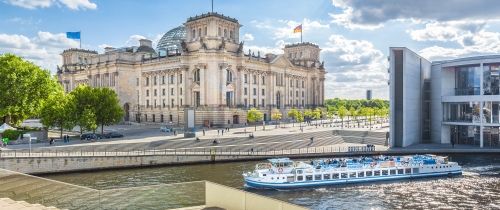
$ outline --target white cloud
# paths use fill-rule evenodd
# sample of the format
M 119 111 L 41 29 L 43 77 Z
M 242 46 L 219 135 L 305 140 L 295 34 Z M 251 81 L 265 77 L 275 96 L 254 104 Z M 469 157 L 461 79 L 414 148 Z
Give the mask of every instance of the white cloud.
M 320 29 L 328 29 L 330 26 L 321 22 L 316 20 L 312 20 L 305 18 L 302 22 L 298 22 L 293 20 L 279 20 L 276 22 L 272 22 L 268 20 L 266 21 L 260 21 L 254 20 L 250 22 L 256 27 L 263 29 L 271 30 L 273 34 L 273 38 L 276 39 L 300 38 L 300 33 L 293 33 L 294 28 L 301 24 L 302 24 L 303 34 L 307 34 L 315 32 Z
M 388 76 L 386 72 L 387 66 L 387 62 L 385 62 L 385 57 L 381 51 L 375 48 L 371 42 L 364 40 L 356 40 L 348 39 L 341 35 L 331 35 L 323 51 L 321 56 L 325 63 L 325 67 L 328 72 L 325 82 L 326 98 L 332 98 L 336 97 L 345 98 L 364 98 L 367 89 L 373 90 L 375 97 L 384 98 L 388 98 L 388 89 L 387 82 Z
M 38 65 L 39 65 L 54 72 L 56 71 L 56 65 L 61 63 L 60 53 L 67 48 L 71 48 L 78 47 L 79 43 L 74 40 L 67 39 L 63 33 L 55 34 L 48 32 L 39 31 L 35 37 L 29 38 L 23 35 L 13 34 L 0 34 L 0 53 L 12 53 L 20 56 L 32 61 Z
M 448 21 L 473 19 L 478 20 L 483 20 L 500 19 L 500 13 L 496 12 L 500 10 L 500 4 L 494 0 L 449 0 L 445 1 L 427 0 L 400 0 L 396 1 L 376 0 L 366 1 L 368 0 L 332 0 L 333 6 L 340 9 L 341 13 L 333 13 L 329 15 L 333 18 L 332 22 L 350 29 L 374 29 L 382 27 L 385 22 L 392 21 L 405 20 L 412 19 L 417 21 L 424 20 Z
M 484 29 L 486 25 L 486 21 L 478 21 L 469 20 L 465 21 L 448 21 L 444 22 L 432 21 L 428 22 L 423 29 L 413 29 L 407 30 L 413 40 L 420 41 L 458 41 L 462 39 L 466 36 L 470 36 Z
M 67 7 L 72 10 L 81 10 L 92 9 L 92 10 L 97 8 L 96 4 L 91 2 L 88 0 L 5 0 L 4 2 L 12 5 L 29 9 L 46 8 L 50 7 L 54 5 L 63 5 Z
M 138 45 L 140 39 L 146 39 L 146 37 L 142 35 L 131 35 L 127 41 L 124 43 L 128 46 L 133 45 Z
M 73 10 L 78 10 L 83 9 L 83 10 L 87 9 L 91 9 L 93 10 L 97 8 L 97 6 L 96 4 L 91 2 L 88 0 L 59 0 L 60 2 L 69 8 Z
M 253 35 L 249 33 L 245 33 L 243 36 L 243 41 L 253 41 L 254 40 L 254 36 Z

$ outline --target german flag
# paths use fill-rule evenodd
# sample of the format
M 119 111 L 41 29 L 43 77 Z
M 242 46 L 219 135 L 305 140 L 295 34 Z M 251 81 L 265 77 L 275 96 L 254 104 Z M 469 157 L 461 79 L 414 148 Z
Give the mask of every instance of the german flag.
M 297 26 L 296 26 L 293 31 L 293 33 L 301 33 L 302 31 L 302 24 Z

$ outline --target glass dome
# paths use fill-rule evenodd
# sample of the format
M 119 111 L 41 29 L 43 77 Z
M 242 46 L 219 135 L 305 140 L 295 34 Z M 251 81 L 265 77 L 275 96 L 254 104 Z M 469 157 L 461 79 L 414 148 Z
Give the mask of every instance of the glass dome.
M 186 39 L 186 30 L 184 26 L 179 26 L 166 32 L 159 41 L 157 45 L 157 50 L 160 51 L 166 51 L 166 50 L 170 51 L 174 51 L 178 48 L 180 52 L 181 50 L 181 42 Z

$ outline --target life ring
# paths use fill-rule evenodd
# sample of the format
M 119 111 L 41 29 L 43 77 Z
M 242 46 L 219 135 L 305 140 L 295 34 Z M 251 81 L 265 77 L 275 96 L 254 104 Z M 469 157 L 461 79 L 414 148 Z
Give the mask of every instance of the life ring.
M 283 172 L 283 168 L 279 167 L 278 170 L 279 173 L 282 173 Z

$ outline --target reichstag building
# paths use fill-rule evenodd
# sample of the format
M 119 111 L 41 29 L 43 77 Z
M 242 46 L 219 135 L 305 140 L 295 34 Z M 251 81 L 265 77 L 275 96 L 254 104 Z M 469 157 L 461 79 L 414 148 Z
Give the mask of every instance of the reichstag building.
M 247 110 L 254 107 L 262 111 L 266 120 L 271 120 L 271 111 L 277 109 L 285 116 L 291 108 L 301 109 L 322 106 L 324 101 L 324 92 L 325 68 L 319 58 L 321 49 L 316 45 L 309 42 L 285 45 L 283 54 L 267 54 L 244 50 L 244 43 L 240 41 L 240 25 L 238 20 L 216 13 L 209 13 L 189 18 L 184 24 L 165 33 L 154 49 L 151 40 L 143 39 L 139 41 L 139 46 L 116 48 L 107 47 L 102 55 L 93 50 L 75 49 L 68 49 L 62 52 L 63 65 L 58 68 L 58 79 L 68 93 L 82 83 L 95 87 L 108 87 L 114 89 L 118 95 L 125 111 L 124 121 L 147 123 L 160 123 L 183 124 L 185 108 L 195 108 L 195 121 L 197 125 L 214 126 L 222 126 L 246 123 Z

